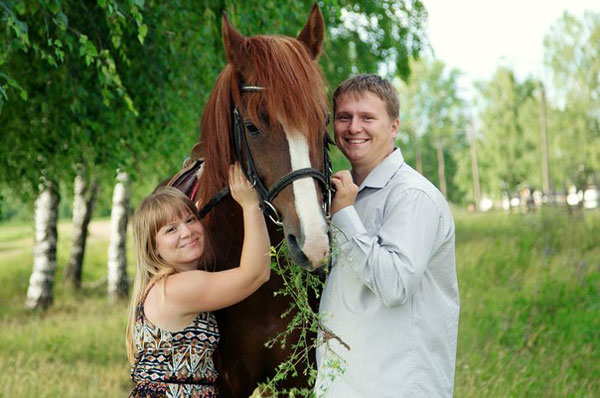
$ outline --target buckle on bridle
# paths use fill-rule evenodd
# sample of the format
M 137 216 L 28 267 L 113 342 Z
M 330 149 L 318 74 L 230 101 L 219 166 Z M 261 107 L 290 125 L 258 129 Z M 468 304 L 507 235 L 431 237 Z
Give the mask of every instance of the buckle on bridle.
M 279 214 L 278 213 L 275 207 L 269 201 L 265 200 L 263 200 L 259 205 L 259 207 L 263 213 L 267 215 L 272 222 L 277 226 L 279 227 L 283 227 L 283 223 L 280 220 Z

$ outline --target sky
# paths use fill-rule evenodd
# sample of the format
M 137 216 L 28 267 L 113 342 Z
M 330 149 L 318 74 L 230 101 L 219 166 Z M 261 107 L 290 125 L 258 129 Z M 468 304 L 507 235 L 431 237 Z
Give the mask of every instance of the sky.
M 446 65 L 463 71 L 464 75 L 460 81 L 461 91 L 467 99 L 472 98 L 474 94 L 472 83 L 479 80 L 490 80 L 498 65 L 511 66 L 520 80 L 530 76 L 543 78 L 543 38 L 553 25 L 562 15 L 565 10 L 581 19 L 585 9 L 600 12 L 600 0 L 422 0 L 429 14 L 428 23 L 429 39 L 436 58 L 442 60 Z

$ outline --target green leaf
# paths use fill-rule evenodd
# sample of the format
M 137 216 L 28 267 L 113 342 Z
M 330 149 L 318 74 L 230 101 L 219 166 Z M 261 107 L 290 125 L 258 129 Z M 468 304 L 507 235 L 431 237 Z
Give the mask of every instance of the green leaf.
M 126 103 L 128 108 L 136 117 L 140 115 L 139 114 L 134 105 L 132 99 L 128 96 L 130 95 L 125 94 L 123 97 Z
M 26 101 L 28 98 L 28 93 L 22 87 L 18 82 L 18 81 L 5 75 L 3 75 L 3 77 L 7 78 L 7 82 L 9 86 L 18 91 L 21 98 Z
M 47 6 L 49 11 L 53 14 L 57 14 L 60 10 L 60 2 L 55 0 L 56 1 L 52 1 L 52 0 L 47 2 Z
M 147 33 L 147 25 L 143 24 L 139 26 L 138 31 L 138 39 L 143 46 L 144 43 L 144 38 L 146 37 Z
M 145 0 L 134 0 L 134 4 L 140 8 L 143 8 L 145 3 Z
M 68 18 L 63 12 L 59 12 L 55 15 L 54 20 L 60 28 L 65 29 L 68 27 Z
M 111 37 L 111 41 L 114 47 L 117 49 L 121 47 L 121 36 L 119 35 L 114 35 Z
M 15 5 L 15 10 L 16 10 L 18 14 L 23 15 L 27 11 L 27 7 L 25 3 L 25 1 L 22 1 Z

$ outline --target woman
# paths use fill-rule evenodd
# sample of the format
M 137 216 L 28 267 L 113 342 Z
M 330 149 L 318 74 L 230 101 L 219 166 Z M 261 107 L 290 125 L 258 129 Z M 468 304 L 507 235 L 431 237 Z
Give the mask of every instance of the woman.
M 270 278 L 270 242 L 263 215 L 259 208 L 257 195 L 237 162 L 229 171 L 229 185 L 232 197 L 243 208 L 244 240 L 239 267 L 219 272 L 198 271 L 198 264 L 208 249 L 203 227 L 196 215 L 197 211 L 193 203 L 181 192 L 173 188 L 161 188 L 142 201 L 133 218 L 133 234 L 135 243 L 137 268 L 126 336 L 129 359 L 132 365 L 131 376 L 136 385 L 129 397 L 194 397 L 213 398 L 218 396 L 216 385 L 217 374 L 213 361 L 213 354 L 219 340 L 218 326 L 212 311 L 227 307 L 245 299 Z

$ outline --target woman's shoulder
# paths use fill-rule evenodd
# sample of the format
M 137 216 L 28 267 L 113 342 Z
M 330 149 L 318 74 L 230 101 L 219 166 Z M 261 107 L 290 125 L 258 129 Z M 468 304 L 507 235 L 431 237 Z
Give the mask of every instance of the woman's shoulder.
M 163 278 L 147 289 L 145 300 L 142 306 L 146 319 L 156 326 L 162 329 L 173 332 L 181 330 L 192 323 L 198 314 L 191 314 L 182 312 L 178 307 L 177 302 L 173 295 L 168 293 L 169 284 L 176 284 L 177 278 L 173 278 L 177 273 Z M 175 286 L 170 286 L 172 288 Z

